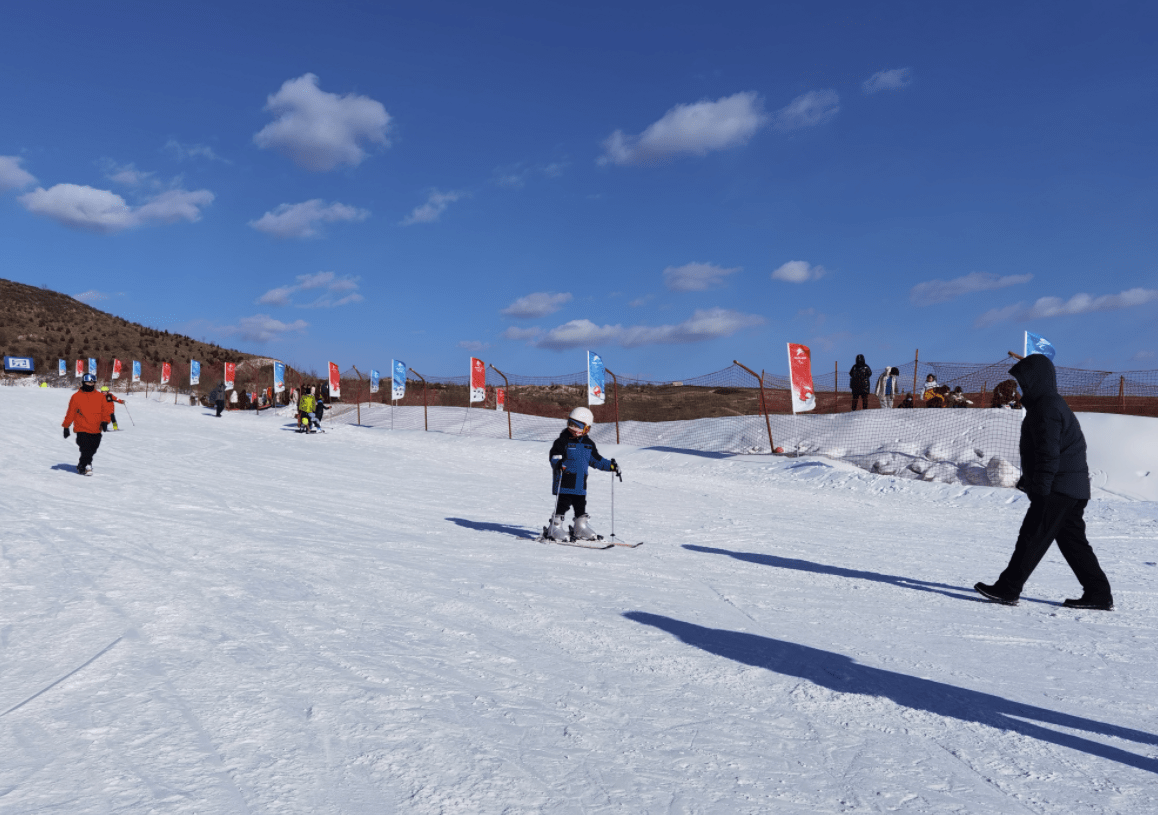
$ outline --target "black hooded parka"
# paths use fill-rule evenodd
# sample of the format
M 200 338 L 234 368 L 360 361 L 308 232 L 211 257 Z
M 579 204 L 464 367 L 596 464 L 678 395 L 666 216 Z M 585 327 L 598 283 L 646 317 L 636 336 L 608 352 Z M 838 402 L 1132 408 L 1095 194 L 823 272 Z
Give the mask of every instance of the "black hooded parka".
M 1077 418 L 1058 392 L 1056 371 L 1052 362 L 1042 354 L 1033 354 L 1016 363 L 1010 370 L 1022 391 L 1022 404 L 1026 412 L 1021 428 L 1019 447 L 1023 476 L 1018 486 L 1031 495 L 1041 496 L 1056 493 L 1079 499 L 1089 499 L 1091 495 L 1086 454 L 1086 442 Z

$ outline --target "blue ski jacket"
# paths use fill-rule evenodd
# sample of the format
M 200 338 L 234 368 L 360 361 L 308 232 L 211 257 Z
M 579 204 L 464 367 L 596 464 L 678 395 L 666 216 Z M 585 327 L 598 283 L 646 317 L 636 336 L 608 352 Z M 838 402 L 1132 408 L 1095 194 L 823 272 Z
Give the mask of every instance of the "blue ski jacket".
M 587 435 L 576 437 L 565 428 L 554 442 L 549 453 L 549 458 L 553 471 L 552 495 L 585 495 L 589 466 L 604 471 L 611 471 L 611 460 L 601 457 L 593 440 Z

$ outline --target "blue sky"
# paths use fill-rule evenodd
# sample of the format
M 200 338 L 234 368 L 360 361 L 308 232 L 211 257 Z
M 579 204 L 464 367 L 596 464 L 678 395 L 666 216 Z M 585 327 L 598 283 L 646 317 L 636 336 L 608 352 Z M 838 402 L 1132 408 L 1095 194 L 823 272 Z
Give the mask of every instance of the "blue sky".
M 1158 59 L 1153 54 L 1158 10 L 1145 3 L 522 3 L 26 3 L 6 8 L 0 92 L 0 276 L 72 294 L 115 315 L 321 370 L 327 360 L 386 371 L 393 357 L 428 375 L 465 374 L 472 353 L 512 373 L 542 375 L 582 370 L 589 347 L 616 373 L 659 379 L 696 375 L 740 362 L 784 374 L 787 341 L 811 345 L 817 370 L 847 369 L 859 352 L 876 368 L 913 359 L 990 362 L 1019 347 L 1025 328 L 1044 335 L 1058 347 L 1057 364 L 1113 370 L 1158 368 Z

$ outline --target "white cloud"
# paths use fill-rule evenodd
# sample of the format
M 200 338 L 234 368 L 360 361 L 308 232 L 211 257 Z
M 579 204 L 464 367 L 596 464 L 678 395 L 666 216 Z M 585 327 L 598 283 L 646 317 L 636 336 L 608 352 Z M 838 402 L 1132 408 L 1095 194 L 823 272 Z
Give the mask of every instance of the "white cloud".
M 982 326 L 1011 319 L 1034 320 L 1116 310 L 1144 305 L 1158 300 L 1158 290 L 1139 288 L 1134 288 L 1117 294 L 1094 296 L 1083 293 L 1076 294 L 1068 300 L 1056 297 L 1042 297 L 1026 309 L 1021 303 L 1001 308 L 991 309 L 978 318 L 977 325 Z
M 195 222 L 201 218 L 201 208 L 210 205 L 215 196 L 207 190 L 189 191 L 177 189 L 166 191 L 146 200 L 143 205 L 132 207 L 120 196 L 112 192 L 74 184 L 59 184 L 47 189 L 40 188 L 19 197 L 19 201 L 28 211 L 51 219 L 71 228 L 106 234 L 158 223 L 173 223 L 181 220 Z
M 102 301 L 108 299 L 109 295 L 96 290 L 89 290 L 79 294 L 73 295 L 73 298 L 79 301 L 90 304 L 94 302 Z
M 648 294 L 633 300 L 628 303 L 628 306 L 634 308 L 640 307 L 645 305 L 654 299 L 655 295 L 653 294 Z
M 450 204 L 465 197 L 465 193 L 455 191 L 444 193 L 434 190 L 430 195 L 427 202 L 415 208 L 400 224 L 405 226 L 420 223 L 430 223 L 438 221 L 441 215 Z
M 827 273 L 823 266 L 812 266 L 806 261 L 790 261 L 785 263 L 772 272 L 771 279 L 795 283 L 800 283 L 819 279 Z
M 572 295 L 568 293 L 558 293 L 538 292 L 519 298 L 500 312 L 505 316 L 519 318 L 539 318 L 555 312 L 572 299 Z
M 489 349 L 492 345 L 476 340 L 465 340 L 457 343 L 457 347 L 464 349 L 471 353 L 480 353 L 485 350 Z
M 504 339 L 519 341 L 532 340 L 538 337 L 542 333 L 542 329 L 537 327 L 524 328 L 520 328 L 512 326 L 506 329 L 501 335 Z
M 839 96 L 834 89 L 808 92 L 796 98 L 787 106 L 776 112 L 773 117 L 774 128 L 780 132 L 786 132 L 807 127 L 817 126 L 831 120 L 839 111 Z
M 138 170 L 133 163 L 119 165 L 111 160 L 104 160 L 102 164 L 108 179 L 117 184 L 130 187 L 137 187 L 153 179 L 154 173 Z
M 708 263 L 692 262 L 679 267 L 666 267 L 663 272 L 664 282 L 668 289 L 675 291 L 700 291 L 723 284 L 725 277 L 739 271 L 741 267 L 725 268 Z
M 896 68 L 898 69 L 883 70 L 878 72 L 861 84 L 865 93 L 871 94 L 886 90 L 897 90 L 912 84 L 912 73 L 911 68 Z
M 627 348 L 655 344 L 682 344 L 698 342 L 729 336 L 745 328 L 764 324 L 764 317 L 721 308 L 696 310 L 689 319 L 675 325 L 645 326 L 597 325 L 586 319 L 574 320 L 553 329 L 533 344 L 541 347 L 559 350 L 588 346 L 616 344 Z
M 266 342 L 278 339 L 289 333 L 302 333 L 308 327 L 308 323 L 300 319 L 290 323 L 283 322 L 265 314 L 257 314 L 249 317 L 241 318 L 235 326 L 219 327 L 215 330 L 228 336 L 237 336 L 244 340 L 254 342 Z
M 212 148 L 206 145 L 198 144 L 183 144 L 171 138 L 164 147 L 173 152 L 178 161 L 195 158 L 203 158 L 210 161 L 219 161 L 226 164 L 233 163 L 216 154 Z
M 305 238 L 320 237 L 322 233 L 316 226 L 320 223 L 330 223 L 344 221 L 363 221 L 371 214 L 366 210 L 357 208 L 336 202 L 328 205 L 321 199 L 313 199 L 297 204 L 280 204 L 274 211 L 265 213 L 262 217 L 248 223 L 253 228 L 278 238 Z
M 317 273 L 297 276 L 295 284 L 273 288 L 261 295 L 255 302 L 259 304 L 279 306 L 293 305 L 293 294 L 302 291 L 323 290 L 319 297 L 308 303 L 299 304 L 304 308 L 329 308 L 363 301 L 364 297 L 357 291 L 359 277 L 338 277 L 331 270 Z M 349 292 L 343 296 L 336 296 Z
M 564 161 L 530 166 L 520 163 L 497 168 L 494 172 L 494 183 L 500 186 L 514 188 L 523 188 L 533 178 L 540 176 L 550 179 L 559 178 L 568 166 L 568 162 Z
M 683 154 L 700 155 L 744 145 L 767 120 L 756 92 L 742 92 L 713 102 L 705 100 L 695 103 L 677 105 L 637 136 L 630 136 L 617 129 L 603 144 L 605 152 L 598 163 L 623 165 L 652 163 Z
M 342 164 L 357 166 L 367 155 L 362 145 L 370 143 L 388 146 L 387 132 L 391 117 L 381 103 L 367 97 L 353 94 L 342 96 L 320 90 L 317 75 L 308 73 L 296 79 L 287 80 L 278 92 L 268 97 L 265 109 L 278 117 L 254 136 L 254 142 L 263 149 L 273 149 L 287 156 L 301 167 L 314 171 L 329 171 Z
M 36 182 L 36 178 L 21 167 L 22 159 L 14 156 L 0 156 L 0 192 L 22 188 Z
M 910 291 L 910 301 L 917 306 L 926 306 L 949 301 L 971 293 L 997 289 L 1029 282 L 1033 278 L 1032 274 L 1001 276 L 989 273 L 976 272 L 948 281 L 937 279 L 916 284 Z

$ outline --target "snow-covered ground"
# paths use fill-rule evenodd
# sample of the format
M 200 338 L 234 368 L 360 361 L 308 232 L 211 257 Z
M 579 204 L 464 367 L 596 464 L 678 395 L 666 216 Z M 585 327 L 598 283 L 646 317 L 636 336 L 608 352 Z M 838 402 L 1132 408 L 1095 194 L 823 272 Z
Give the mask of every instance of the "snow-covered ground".
M 1158 810 L 1158 507 L 1152 492 L 1158 444 L 1157 420 L 1082 414 L 1098 491 L 1087 512 L 1089 535 L 1114 586 L 1117 612 L 1070 612 L 1059 603 L 1081 590 L 1055 549 L 1047 556 L 1015 609 L 980 602 L 970 586 L 996 577 L 1008 557 L 1026 502 L 1015 490 L 884 477 L 835 459 L 700 454 L 599 443 L 625 470 L 614 491 L 615 531 L 643 547 L 592 551 L 530 541 L 551 510 L 545 442 L 390 429 L 385 413 L 303 438 L 278 415 L 226 414 L 133 396 L 117 413 L 124 431 L 104 438 L 92 479 L 75 475 L 76 447 L 59 434 L 67 391 L 0 387 L 0 506 L 6 533 L 0 543 L 0 811 L 7 813 L 590 813 L 1152 813 Z M 611 477 L 593 472 L 590 508 L 598 531 L 611 532 Z

